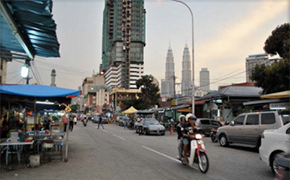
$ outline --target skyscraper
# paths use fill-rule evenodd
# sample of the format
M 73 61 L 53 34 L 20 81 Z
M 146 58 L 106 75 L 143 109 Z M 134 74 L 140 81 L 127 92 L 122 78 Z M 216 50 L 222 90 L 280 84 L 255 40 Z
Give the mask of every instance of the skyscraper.
M 192 94 L 191 85 L 191 69 L 190 54 L 189 49 L 187 45 L 186 44 L 183 52 L 182 69 L 182 81 L 181 94 L 184 96 L 188 96 Z
M 144 0 L 105 0 L 105 7 L 103 13 L 103 26 L 102 49 L 102 63 L 100 66 L 100 71 L 105 71 L 105 83 L 110 87 L 124 87 L 127 89 L 136 89 L 135 82 L 144 74 L 144 63 L 143 56 L 144 58 L 145 35 L 145 17 Z
M 163 79 L 161 83 L 161 95 L 164 96 L 169 96 L 174 97 L 175 95 L 175 78 L 174 61 L 173 53 L 171 48 L 170 46 L 167 53 L 166 62 L 165 76 L 165 80 Z
M 209 91 L 210 89 L 210 85 L 209 87 L 210 82 L 209 77 L 209 70 L 208 72 L 207 68 L 202 68 L 200 72 L 200 89 L 205 91 Z

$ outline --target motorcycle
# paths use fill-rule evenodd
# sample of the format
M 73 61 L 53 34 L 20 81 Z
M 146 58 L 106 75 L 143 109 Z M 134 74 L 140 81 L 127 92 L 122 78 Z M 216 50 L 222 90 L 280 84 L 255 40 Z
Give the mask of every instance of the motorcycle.
M 194 134 L 196 135 L 191 135 L 190 138 L 192 139 L 190 143 L 190 147 L 188 151 L 188 156 L 187 163 L 190 167 L 194 167 L 194 163 L 197 163 L 200 171 L 203 173 L 205 173 L 208 171 L 209 167 L 209 162 L 206 149 L 205 150 L 205 145 L 202 139 L 205 136 L 200 134 Z M 181 159 L 182 164 L 183 163 L 183 159 Z M 183 165 L 185 165 L 184 163 Z
M 211 132 L 210 136 L 213 143 L 219 142 L 218 141 L 218 139 L 216 137 L 217 129 L 212 128 L 211 131 Z

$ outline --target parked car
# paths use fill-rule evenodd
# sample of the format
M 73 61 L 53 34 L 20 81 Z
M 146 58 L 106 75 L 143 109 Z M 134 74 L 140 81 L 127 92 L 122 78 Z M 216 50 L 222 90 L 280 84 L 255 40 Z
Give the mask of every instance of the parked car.
M 195 124 L 197 131 L 198 132 L 203 134 L 207 136 L 209 136 L 211 133 L 211 129 L 216 129 L 222 126 L 222 125 L 219 121 L 212 119 L 202 118 L 198 118 L 195 123 Z
M 123 126 L 127 123 L 125 122 L 128 121 L 129 123 L 130 119 L 128 116 L 117 116 L 116 121 L 116 125 Z
M 144 133 L 145 135 L 150 134 L 165 135 L 165 127 L 158 122 L 155 118 L 144 118 L 143 121 L 143 127 Z
M 260 159 L 263 161 L 269 166 L 270 166 L 273 172 L 273 173 L 277 174 L 278 170 L 277 159 L 278 155 L 285 154 L 283 153 L 289 154 L 290 152 L 290 123 L 289 123 L 278 129 L 265 130 L 262 135 L 261 148 L 260 146 L 259 151 Z
M 98 123 L 99 122 L 99 118 L 102 117 L 102 122 L 103 124 L 107 124 L 108 122 L 108 118 L 106 117 L 104 117 L 98 114 L 99 115 L 96 115 L 92 116 L 92 120 L 94 123 Z
M 261 135 L 265 129 L 277 129 L 283 126 L 283 122 L 277 111 L 264 111 L 266 112 L 243 113 L 238 116 L 228 125 L 220 127 L 217 130 L 216 138 L 218 139 L 221 146 L 228 146 L 229 144 L 236 143 L 242 144 L 251 145 L 259 149 L 261 142 Z
M 120 118 L 120 123 L 119 124 L 120 126 L 124 126 L 126 123 L 127 121 L 129 123 L 130 122 L 130 118 L 126 116 L 124 116 Z
M 290 154 L 282 154 L 284 155 L 280 155 L 277 157 L 279 169 L 276 175 L 275 180 L 289 180 L 290 178 Z

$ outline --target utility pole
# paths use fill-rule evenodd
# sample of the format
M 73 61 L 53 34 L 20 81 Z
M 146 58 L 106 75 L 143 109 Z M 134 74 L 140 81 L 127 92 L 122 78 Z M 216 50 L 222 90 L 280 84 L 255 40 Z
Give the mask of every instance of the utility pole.
M 175 88 L 175 84 L 176 76 L 172 76 L 173 78 L 173 86 L 174 94 L 174 98 L 176 98 L 176 93 L 175 90 L 176 92 Z

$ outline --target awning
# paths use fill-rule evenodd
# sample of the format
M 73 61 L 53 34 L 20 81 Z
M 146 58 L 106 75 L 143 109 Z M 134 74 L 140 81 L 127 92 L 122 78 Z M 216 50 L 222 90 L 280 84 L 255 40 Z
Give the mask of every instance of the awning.
M 20 53 L 25 53 L 29 59 L 33 59 L 35 55 L 45 57 L 60 57 L 59 50 L 59 44 L 56 35 L 56 26 L 55 22 L 52 18 L 52 0 L 11 0 L 0 0 L 0 57 L 4 57 L 1 52 L 6 51 L 4 52 L 10 51 Z M 5 58 L 9 58 L 6 52 Z M 14 58 L 13 54 L 9 54 L 13 57 L 9 57 Z
M 0 86 L 0 99 L 1 103 L 8 102 L 13 103 L 20 104 L 31 109 L 34 109 L 34 104 L 35 106 L 36 101 L 40 101 L 36 108 L 37 110 L 50 109 L 62 109 L 65 107 L 63 106 L 58 106 L 62 103 L 68 104 L 71 102 L 71 98 L 66 98 L 71 95 L 79 95 L 81 91 L 75 90 L 55 87 L 42 85 L 35 85 L 31 84 L 29 85 L 4 85 Z M 53 102 L 53 104 L 50 103 Z
M 122 112 L 122 113 L 127 114 L 131 114 L 136 113 L 139 111 L 137 110 L 132 106 L 130 108 Z
M 191 113 L 192 111 L 192 109 L 184 108 L 183 109 L 179 109 L 176 111 L 181 112 L 186 112 Z
M 280 92 L 268 94 L 260 96 L 260 98 L 265 99 L 273 99 L 286 98 L 290 98 L 290 91 L 282 91 L 284 92 Z
M 171 108 L 171 110 L 175 110 L 189 107 L 191 105 L 179 105 L 181 106 L 176 106 Z
M 35 97 L 64 97 L 76 95 L 80 95 L 80 91 L 78 90 L 69 89 L 56 87 L 43 85 L 29 84 L 27 85 L 4 85 L 0 86 L 0 93 L 6 94 L 17 95 Z
M 195 105 L 201 105 L 206 104 L 204 103 L 208 100 L 202 100 L 200 101 L 195 101 Z

